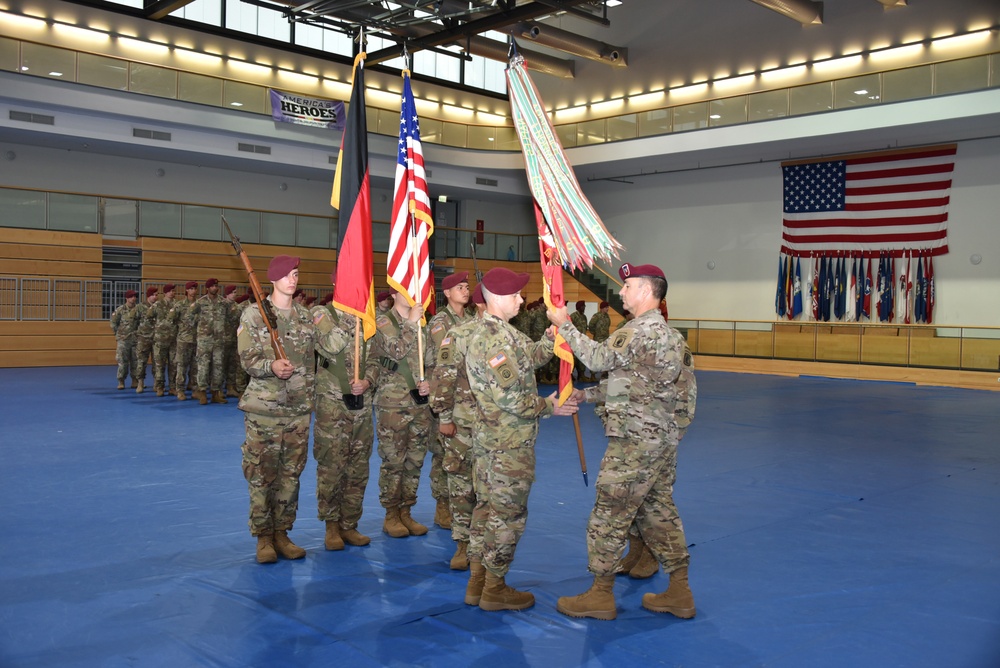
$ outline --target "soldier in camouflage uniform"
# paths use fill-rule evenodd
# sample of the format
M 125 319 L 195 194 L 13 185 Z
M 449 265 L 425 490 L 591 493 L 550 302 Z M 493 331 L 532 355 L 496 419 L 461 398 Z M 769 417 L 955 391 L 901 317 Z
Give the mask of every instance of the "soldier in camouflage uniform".
M 547 398 L 539 397 L 534 377 L 535 364 L 530 355 L 531 342 L 508 323 L 517 312 L 522 300 L 520 292 L 530 279 L 529 274 L 516 274 L 501 266 L 487 272 L 482 281 L 487 310 L 479 327 L 470 338 L 465 361 L 470 388 L 476 403 L 476 428 L 473 432 L 477 504 L 473 523 L 483 522 L 481 561 L 470 555 L 470 575 L 464 601 L 488 611 L 524 609 L 534 604 L 534 595 L 508 587 L 505 579 L 526 522 L 528 497 L 534 477 L 535 464 L 534 445 L 540 417 L 554 414 L 569 415 L 576 412 L 576 402 L 569 401 L 557 408 L 554 394 Z
M 226 389 L 226 396 L 239 398 L 246 384 L 241 384 L 242 370 L 240 366 L 236 342 L 236 331 L 242 311 L 237 298 L 235 285 L 228 285 L 224 291 L 224 298 L 226 302 L 226 317 L 223 340 L 224 344 L 224 374 Z
M 157 299 L 157 289 L 154 285 L 146 288 L 146 301 L 138 305 L 140 312 L 140 323 L 136 333 L 135 365 L 138 372 L 138 384 L 135 391 L 140 394 L 144 392 L 144 384 L 147 366 L 153 350 L 154 326 L 154 319 L 150 316 Z
M 442 280 L 442 291 L 447 301 L 446 306 L 427 323 L 428 336 L 427 357 L 427 377 L 432 377 L 441 343 L 453 327 L 473 317 L 474 313 L 467 312 L 465 307 L 469 300 L 470 294 L 467 271 L 453 273 Z M 443 451 L 445 436 L 440 431 L 436 417 L 433 424 L 429 448 L 432 454 L 430 476 L 432 497 L 436 500 L 434 523 L 444 529 L 452 529 L 452 522 L 449 499 L 450 495 L 447 474 L 443 467 Z
M 136 333 L 141 321 L 142 312 L 136 305 L 137 294 L 133 289 L 125 292 L 126 301 L 114 311 L 110 319 L 110 325 L 116 338 L 117 384 L 117 389 L 121 391 L 125 387 L 124 383 L 127 376 L 131 373 L 132 381 L 132 388 L 137 388 L 139 382 L 138 367 L 135 356 L 136 342 Z
M 331 304 L 314 307 L 311 311 L 314 323 L 322 339 L 317 351 L 317 394 L 313 452 L 317 463 L 317 490 L 318 518 L 326 523 L 324 543 L 327 550 L 343 550 L 345 543 L 356 546 L 368 545 L 371 539 L 357 530 L 363 507 L 363 500 L 369 477 L 370 461 L 374 438 L 372 402 L 381 367 L 377 358 L 370 354 L 370 340 L 359 339 L 358 380 L 354 381 L 356 316 L 339 311 Z M 359 398 L 361 406 L 354 404 Z
M 383 367 L 376 393 L 375 404 L 378 453 L 382 461 L 379 474 L 380 502 L 387 512 L 382 530 L 393 538 L 427 534 L 427 527 L 411 518 L 411 508 L 416 502 L 421 469 L 431 435 L 432 417 L 426 398 L 431 390 L 419 366 L 418 341 L 419 322 L 423 313 L 422 305 L 409 306 L 405 297 L 397 293 L 392 310 L 377 318 L 371 353 Z
M 625 306 L 637 316 L 604 343 L 589 340 L 574 329 L 563 308 L 549 316 L 574 350 L 591 369 L 610 371 L 607 382 L 584 390 L 574 390 L 574 398 L 590 400 L 604 397 L 603 419 L 609 441 L 596 486 L 597 497 L 588 523 L 587 536 L 589 570 L 596 576 L 590 590 L 576 597 L 560 597 L 556 608 L 565 615 L 609 620 L 617 617 L 613 587 L 631 524 L 636 524 L 645 543 L 670 575 L 670 587 L 662 594 L 644 594 L 643 607 L 689 619 L 696 613 L 687 578 L 689 557 L 682 524 L 672 498 L 679 432 L 675 411 L 678 394 L 677 380 L 685 366 L 683 337 L 664 322 L 657 306 L 666 293 L 667 283 L 662 271 L 653 265 L 634 266 L 626 263 L 618 270 L 625 284 L 620 292 Z
M 576 309 L 570 316 L 571 321 L 578 331 L 586 334 L 587 330 L 587 319 L 584 312 L 586 305 L 585 301 L 581 300 L 576 303 Z M 577 378 L 579 382 L 587 382 L 589 377 L 587 370 L 578 357 L 575 357 L 575 366 L 577 373 Z
M 173 313 L 175 285 L 167 283 L 162 290 L 162 298 L 157 300 L 149 315 L 153 319 L 154 331 L 154 347 L 153 351 L 154 363 L 154 388 L 158 397 L 162 397 L 166 389 L 166 377 L 173 384 L 176 371 L 177 324 Z
M 177 324 L 177 339 L 175 356 L 176 367 L 173 385 L 173 392 L 180 401 L 187 400 L 186 389 L 194 386 L 197 374 L 195 358 L 196 348 L 195 332 L 197 323 L 196 303 L 197 299 L 198 285 L 197 281 L 188 281 L 185 286 L 185 299 L 176 301 L 172 310 L 172 316 Z
M 229 302 L 219 295 L 219 287 L 217 279 L 211 278 L 205 282 L 206 293 L 195 303 L 197 344 L 196 362 L 197 374 L 197 392 L 192 394 L 199 399 L 199 403 L 203 405 L 209 402 L 207 391 L 211 389 L 211 403 L 228 404 L 222 390 L 224 375 L 225 334 Z
M 588 327 L 590 333 L 593 340 L 599 343 L 603 343 L 609 338 L 610 332 L 610 325 L 609 304 L 605 301 L 600 302 L 598 311 L 591 317 Z M 601 374 L 592 371 L 591 381 L 596 381 L 600 380 Z
M 307 460 L 310 424 L 315 398 L 315 347 L 318 338 L 312 315 L 303 307 L 292 302 L 292 295 L 297 287 L 299 258 L 280 254 L 271 260 L 266 274 L 273 287 L 267 301 L 276 319 L 276 330 L 288 359 L 279 359 L 274 350 L 264 318 L 256 303 L 244 310 L 237 336 L 240 359 L 251 380 L 238 405 L 245 415 L 246 437 L 242 447 L 244 475 L 248 483 L 250 502 L 249 528 L 257 538 L 256 558 L 259 563 L 274 563 L 278 554 L 290 560 L 305 557 L 305 550 L 293 543 L 288 536 L 296 518 L 299 492 L 299 478 Z

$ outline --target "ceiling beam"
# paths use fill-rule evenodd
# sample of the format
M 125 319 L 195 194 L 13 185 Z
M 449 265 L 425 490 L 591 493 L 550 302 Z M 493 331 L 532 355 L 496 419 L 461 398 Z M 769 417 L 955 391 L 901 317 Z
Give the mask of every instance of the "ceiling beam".
M 191 3 L 194 0 L 146 0 L 142 13 L 145 18 L 153 20 L 159 20 L 165 17 L 171 13 Z

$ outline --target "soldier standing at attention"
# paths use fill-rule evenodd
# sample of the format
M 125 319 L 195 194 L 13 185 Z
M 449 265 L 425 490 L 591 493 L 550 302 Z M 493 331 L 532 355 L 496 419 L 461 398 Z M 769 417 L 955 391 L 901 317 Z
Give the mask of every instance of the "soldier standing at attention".
M 576 303 L 575 311 L 569 316 L 573 324 L 581 333 L 587 334 L 587 319 L 584 312 L 586 305 L 585 301 L 581 300 Z M 578 357 L 575 360 L 575 366 L 577 373 L 577 378 L 579 382 L 587 382 L 588 376 L 586 368 L 582 363 Z
M 211 389 L 211 402 L 221 404 L 228 403 L 222 391 L 224 376 L 225 342 L 225 333 L 228 307 L 228 302 L 218 294 L 219 290 L 218 279 L 210 278 L 205 283 L 206 293 L 195 303 L 197 344 L 196 361 L 195 366 L 197 370 L 197 391 L 193 395 L 199 399 L 199 403 L 203 405 L 208 403 L 207 391 Z
M 185 286 L 185 299 L 174 304 L 172 311 L 172 317 L 176 323 L 177 328 L 175 357 L 176 361 L 176 368 L 173 386 L 174 393 L 180 401 L 187 400 L 186 390 L 194 387 L 197 373 L 195 357 L 197 313 L 195 304 L 197 299 L 198 285 L 197 281 L 188 281 Z M 193 396 L 198 396 L 196 391 Z
M 394 297 L 392 291 L 387 290 L 379 292 L 376 296 L 376 315 L 382 315 L 388 312 L 392 308 L 394 301 Z
M 593 340 L 599 343 L 605 342 L 608 338 L 610 334 L 610 326 L 609 303 L 605 301 L 600 302 L 598 311 L 591 317 L 588 327 Z M 600 375 L 591 369 L 592 376 L 591 380 L 595 382 L 600 380 Z
M 645 593 L 642 606 L 654 612 L 666 612 L 685 619 L 695 617 L 695 608 L 687 577 L 689 558 L 682 523 L 672 498 L 679 434 L 676 410 L 678 380 L 685 365 L 683 336 L 665 323 L 657 307 L 667 290 L 667 282 L 661 269 L 652 265 L 633 266 L 626 263 L 618 271 L 625 284 L 621 291 L 623 303 L 636 316 L 604 343 L 588 340 L 571 326 L 563 308 L 549 315 L 573 349 L 591 369 L 610 371 L 607 383 L 573 392 L 574 399 L 591 401 L 604 398 L 604 417 L 608 444 L 596 485 L 596 500 L 587 527 L 588 565 L 595 577 L 591 589 L 578 596 L 560 598 L 556 608 L 565 615 L 608 620 L 617 618 L 613 592 L 614 578 L 627 542 L 630 525 L 636 524 L 644 542 L 670 575 L 669 589 L 660 594 Z
M 136 345 L 136 333 L 140 323 L 142 313 L 136 305 L 137 293 L 133 289 L 125 292 L 125 303 L 119 306 L 113 313 L 110 320 L 110 324 L 116 338 L 117 384 L 117 389 L 121 391 L 125 387 L 124 382 L 127 376 L 131 373 L 133 390 L 138 387 L 139 379 L 135 353 Z
M 139 394 L 143 393 L 146 370 L 153 347 L 154 326 L 156 321 L 150 316 L 157 299 L 157 289 L 154 285 L 146 288 L 146 301 L 138 305 L 140 322 L 136 333 L 137 337 L 135 356 L 135 362 L 138 373 L 138 384 L 135 391 Z
M 480 326 L 469 341 L 466 359 L 466 369 L 477 412 L 473 443 L 476 452 L 477 500 L 476 514 L 485 517 L 481 563 L 470 561 L 470 575 L 465 602 L 489 611 L 526 609 L 534 604 L 533 594 L 508 587 L 504 581 L 526 522 L 528 496 L 534 479 L 535 461 L 534 446 L 540 417 L 550 415 L 572 415 L 578 408 L 572 399 L 559 408 L 555 404 L 555 392 L 548 399 L 538 395 L 534 374 L 535 365 L 528 352 L 532 343 L 509 324 L 523 300 L 519 292 L 529 281 L 529 274 L 517 274 L 503 267 L 495 267 L 482 278 L 482 289 L 487 307 Z
M 431 408 L 438 417 L 438 431 L 444 454 L 443 466 L 447 474 L 452 537 L 456 544 L 456 550 L 450 561 L 450 568 L 454 570 L 468 570 L 469 564 L 470 525 L 476 502 L 473 473 L 472 433 L 474 428 L 475 406 L 469 385 L 465 364 L 468 340 L 479 326 L 485 305 L 482 293 L 482 285 L 478 284 L 471 297 L 478 313 L 454 326 L 439 343 L 436 362 L 431 375 Z
M 276 320 L 276 330 L 288 359 L 277 359 L 264 318 L 257 304 L 250 305 L 242 315 L 237 337 L 241 363 L 250 376 L 250 382 L 239 403 L 245 417 L 246 438 L 242 447 L 244 475 L 248 483 L 250 500 L 249 526 L 252 535 L 257 537 L 256 560 L 260 563 L 274 563 L 278 554 L 288 559 L 300 559 L 306 552 L 287 538 L 297 515 L 300 475 L 307 461 L 310 425 L 315 396 L 314 349 L 317 336 L 312 316 L 305 308 L 293 302 L 292 297 L 297 285 L 299 258 L 280 254 L 269 262 L 267 277 L 273 286 L 267 300 Z
M 311 313 L 322 342 L 317 349 L 316 402 L 313 453 L 317 463 L 317 485 L 316 490 L 319 519 L 325 522 L 326 528 L 324 543 L 326 550 L 343 550 L 346 544 L 362 546 L 370 544 L 370 538 L 356 530 L 363 511 L 363 500 L 369 478 L 370 460 L 374 438 L 372 402 L 381 367 L 377 358 L 370 354 L 370 341 L 359 341 L 358 380 L 354 382 L 355 344 L 355 316 L 337 310 L 330 304 L 313 307 Z
M 443 279 L 441 284 L 443 293 L 447 301 L 446 306 L 427 323 L 428 339 L 426 368 L 428 378 L 432 375 L 441 343 L 451 329 L 474 316 L 466 312 L 465 308 L 469 300 L 470 292 L 467 271 L 453 273 Z M 433 423 L 429 447 L 432 453 L 430 477 L 432 495 L 436 502 L 434 522 L 443 529 L 452 529 L 447 473 L 443 468 L 443 451 L 444 437 L 439 431 L 436 418 Z
M 395 538 L 426 535 L 427 527 L 411 518 L 411 508 L 416 503 L 420 474 L 431 434 L 432 416 L 427 401 L 430 390 L 429 383 L 421 378 L 417 340 L 419 323 L 423 313 L 422 304 L 411 306 L 401 297 L 394 300 L 393 308 L 376 319 L 377 328 L 371 351 L 382 367 L 375 399 L 376 431 L 381 462 L 379 479 L 380 503 L 387 510 L 382 531 Z
M 236 285 L 227 285 L 223 292 L 226 307 L 225 322 L 223 337 L 223 373 L 227 390 L 226 395 L 237 398 L 241 396 L 243 388 L 240 383 L 240 374 L 241 370 L 236 343 L 236 331 L 241 313 L 241 308 L 237 301 Z
M 158 397 L 162 397 L 165 393 L 166 385 L 165 378 L 169 378 L 173 385 L 176 371 L 177 324 L 173 317 L 173 301 L 175 286 L 167 283 L 162 289 L 162 299 L 157 300 L 151 312 L 154 324 L 154 346 L 153 350 L 154 362 L 154 388 Z

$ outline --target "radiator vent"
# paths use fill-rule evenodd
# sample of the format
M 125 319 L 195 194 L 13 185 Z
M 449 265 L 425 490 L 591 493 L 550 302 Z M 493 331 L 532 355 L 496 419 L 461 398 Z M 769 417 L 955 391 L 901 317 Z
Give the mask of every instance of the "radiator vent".
M 498 186 L 498 180 L 481 177 L 476 177 L 476 184 L 485 186 L 496 187 Z
M 133 136 L 139 138 L 149 139 L 161 141 L 172 141 L 172 133 L 160 131 L 141 128 L 133 128 Z
M 263 145 L 256 145 L 242 142 L 238 144 L 238 150 L 242 152 L 271 155 L 271 147 Z
M 54 125 L 54 116 L 11 110 L 9 113 L 10 120 L 33 123 L 50 125 Z

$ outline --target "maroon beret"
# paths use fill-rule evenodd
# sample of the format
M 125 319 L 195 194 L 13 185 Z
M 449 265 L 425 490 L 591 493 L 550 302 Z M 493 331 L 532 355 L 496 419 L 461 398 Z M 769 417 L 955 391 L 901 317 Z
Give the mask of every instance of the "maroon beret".
M 576 310 L 581 312 L 584 311 L 586 303 L 584 300 L 580 300 L 576 302 Z
M 198 285 L 199 284 L 195 281 L 188 281 L 185 285 L 185 290 L 190 289 L 197 289 Z
M 495 295 L 501 296 L 512 295 L 519 292 L 527 285 L 530 280 L 530 275 L 526 273 L 516 273 L 505 267 L 495 267 L 487 272 L 483 278 L 482 281 L 486 290 Z
M 125 294 L 125 298 L 127 299 L 132 298 L 137 296 L 137 292 L 134 290 L 127 290 Z
M 242 294 L 244 295 L 239 295 L 235 300 L 236 303 L 241 303 L 249 299 L 251 295 L 247 294 Z
M 441 282 L 442 291 L 451 289 L 463 282 L 468 282 L 468 271 L 463 271 L 461 272 L 456 272 L 445 277 Z
M 218 279 L 214 278 L 210 278 L 206 281 L 205 285 L 206 289 L 215 286 L 217 286 L 219 282 Z
M 229 285 L 225 287 L 224 292 L 224 296 L 226 296 L 236 291 L 237 287 L 234 285 Z
M 299 288 L 297 288 L 293 293 L 293 298 L 296 298 L 304 294 L 304 293 L 303 289 Z
M 146 296 L 147 298 L 157 293 L 157 288 L 154 286 L 148 286 L 146 290 Z
M 638 265 L 633 265 L 629 263 L 624 263 L 619 270 L 619 274 L 622 280 L 632 277 L 653 277 L 666 278 L 661 269 L 652 264 Z
M 298 267 L 300 261 L 298 257 L 286 255 L 278 255 L 273 258 L 269 264 L 267 272 L 267 277 L 272 283 L 285 277 L 294 269 Z
M 603 309 L 609 307 L 609 303 L 606 301 L 601 301 L 599 307 L 599 309 Z
M 171 284 L 167 283 L 169 284 L 164 285 L 162 289 L 163 293 L 165 293 L 170 292 L 175 290 L 175 284 Z
M 483 296 L 482 289 L 482 283 L 478 283 L 472 293 L 471 298 L 472 303 L 477 304 L 485 304 L 485 300 Z
M 383 301 L 392 297 L 392 292 L 388 290 L 379 292 L 376 296 L 376 301 L 379 302 Z
M 320 305 L 326 305 L 332 302 L 333 300 L 333 293 L 331 292 L 332 293 L 327 293 L 322 299 L 320 302 Z
M 315 297 L 311 295 L 307 295 L 305 298 L 305 304 L 306 306 L 310 306 L 316 301 L 316 297 Z

